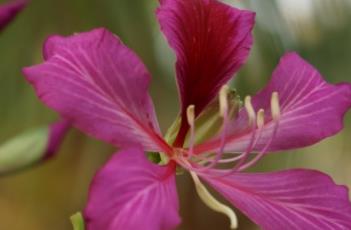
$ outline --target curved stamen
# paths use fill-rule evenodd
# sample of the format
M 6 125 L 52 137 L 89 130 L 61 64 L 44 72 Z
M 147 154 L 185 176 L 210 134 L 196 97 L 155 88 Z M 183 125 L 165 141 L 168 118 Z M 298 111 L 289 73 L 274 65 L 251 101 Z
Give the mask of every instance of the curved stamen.
M 231 224 L 230 228 L 232 229 L 236 229 L 238 225 L 238 220 L 236 215 L 233 210 L 229 207 L 221 203 L 211 195 L 207 189 L 201 182 L 197 175 L 194 172 L 190 171 L 190 173 L 192 177 L 195 184 L 195 187 L 198 194 L 201 199 L 208 207 L 217 212 L 223 213 L 229 217 Z

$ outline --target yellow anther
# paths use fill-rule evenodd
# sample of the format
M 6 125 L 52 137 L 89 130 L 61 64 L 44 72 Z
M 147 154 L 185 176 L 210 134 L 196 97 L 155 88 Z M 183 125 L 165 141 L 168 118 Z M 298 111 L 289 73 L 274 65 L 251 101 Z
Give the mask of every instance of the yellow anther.
M 198 177 L 195 173 L 191 171 L 191 175 L 195 184 L 195 187 L 198 194 L 202 201 L 210 208 L 215 211 L 227 215 L 230 220 L 231 224 L 230 228 L 235 230 L 238 226 L 238 220 L 236 215 L 233 210 L 229 207 L 221 203 L 213 197 L 202 183 Z
M 228 85 L 223 85 L 219 93 L 220 112 L 220 114 L 223 118 L 225 114 L 228 110 L 228 99 L 229 89 Z
M 278 92 L 273 92 L 271 98 L 271 112 L 273 120 L 279 120 L 280 116 L 280 108 L 279 97 Z
M 262 128 L 264 125 L 264 113 L 265 113 L 263 109 L 260 109 L 257 114 L 257 124 L 258 128 Z
M 244 105 L 246 110 L 248 114 L 249 120 L 249 125 L 252 125 L 255 121 L 256 123 L 256 116 L 255 111 L 251 102 L 251 96 L 246 96 L 244 101 Z
M 186 110 L 188 124 L 191 126 L 193 126 L 195 121 L 195 107 L 194 105 L 190 105 L 189 107 L 188 105 L 187 112 Z

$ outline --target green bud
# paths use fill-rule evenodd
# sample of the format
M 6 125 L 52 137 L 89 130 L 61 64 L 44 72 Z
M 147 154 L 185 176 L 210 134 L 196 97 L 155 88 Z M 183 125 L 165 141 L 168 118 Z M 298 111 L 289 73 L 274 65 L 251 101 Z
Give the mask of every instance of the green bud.
M 81 213 L 79 212 L 75 214 L 70 217 L 71 222 L 73 226 L 73 230 L 85 230 L 85 226 L 84 219 Z
M 9 140 L 0 146 L 0 174 L 4 174 L 19 170 L 23 168 L 28 167 L 38 162 L 42 159 L 44 154 L 46 153 L 46 149 L 48 144 L 49 132 L 49 127 L 42 127 L 28 131 L 27 131 Z

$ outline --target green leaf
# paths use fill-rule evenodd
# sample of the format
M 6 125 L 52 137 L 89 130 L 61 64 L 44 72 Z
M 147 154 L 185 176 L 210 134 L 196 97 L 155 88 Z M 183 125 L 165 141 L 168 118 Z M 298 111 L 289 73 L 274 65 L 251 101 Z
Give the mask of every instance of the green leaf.
M 42 127 L 27 131 L 9 140 L 0 146 L 0 174 L 3 174 L 19 170 L 23 168 L 28 167 L 40 161 L 46 152 L 47 144 L 48 146 L 49 130 L 49 126 L 45 127 Z
M 79 212 L 75 214 L 70 217 L 71 222 L 73 226 L 73 230 L 85 230 L 85 226 L 84 219 L 81 213 Z

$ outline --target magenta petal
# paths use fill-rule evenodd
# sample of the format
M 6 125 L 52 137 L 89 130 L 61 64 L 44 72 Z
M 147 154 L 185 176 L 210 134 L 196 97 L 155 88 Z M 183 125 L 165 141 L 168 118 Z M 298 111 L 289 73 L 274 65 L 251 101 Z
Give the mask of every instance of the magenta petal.
M 163 0 L 157 12 L 157 16 L 163 32 L 167 38 L 170 45 L 176 52 L 177 60 L 176 68 L 177 72 L 177 80 L 179 88 L 182 106 L 182 113 L 184 114 L 188 106 L 192 104 L 196 106 L 196 113 L 199 114 L 203 109 L 216 95 L 223 84 L 227 82 L 246 60 L 248 56 L 252 43 L 252 38 L 251 31 L 253 27 L 255 14 L 253 12 L 237 9 L 216 0 Z
M 142 145 L 146 150 L 167 152 L 168 147 L 159 135 L 160 131 L 157 122 L 152 101 L 147 91 L 149 86 L 150 76 L 146 68 L 135 54 L 125 46 L 121 42 L 116 36 L 105 29 L 95 29 L 95 30 L 68 37 L 51 36 L 45 43 L 44 51 L 45 63 L 36 66 L 25 68 L 23 71 L 29 81 L 35 88 L 37 94 L 44 103 L 58 112 L 64 117 L 72 121 L 73 125 L 89 134 L 118 146 L 131 146 L 137 144 Z
M 267 230 L 296 229 L 320 230 L 323 229 L 351 229 L 351 204 L 349 200 L 347 187 L 336 185 L 329 176 L 319 172 L 311 170 L 297 169 L 270 173 L 254 174 L 246 174 L 242 173 L 236 174 L 226 177 L 215 178 L 207 176 L 203 178 L 227 199 L 263 229 Z
M 54 123 L 50 125 L 49 132 L 48 144 L 47 147 L 46 152 L 43 158 L 45 159 L 45 160 L 50 158 L 55 155 L 55 154 L 58 150 L 68 131 L 71 126 L 71 122 L 67 120 L 64 119 L 62 120 Z
M 0 5 L 0 31 L 15 18 L 16 15 L 24 8 L 27 3 L 27 1 L 25 0 L 18 0 L 16 1 L 11 1 L 7 3 Z
M 327 83 L 316 69 L 305 61 L 295 53 L 289 53 L 282 58 L 277 68 L 274 72 L 270 83 L 251 100 L 257 112 L 260 108 L 265 109 L 265 123 L 262 135 L 255 147 L 256 152 L 262 149 L 272 136 L 272 132 L 274 127 L 270 111 L 270 99 L 273 92 L 278 92 L 281 106 L 281 117 L 279 121 L 279 128 L 276 136 L 267 150 L 274 151 L 303 147 L 316 143 L 325 138 L 333 135 L 339 132 L 343 127 L 343 119 L 344 115 L 349 109 L 351 105 L 351 84 L 347 83 L 343 83 L 334 85 Z M 235 151 L 240 152 L 246 150 L 252 134 L 247 128 L 248 121 L 246 112 L 243 108 L 238 118 L 231 131 L 232 135 L 228 139 L 226 146 L 226 151 Z M 216 149 L 219 142 L 220 141 L 216 140 L 198 148 L 198 151 Z
M 180 218 L 178 214 L 179 207 L 175 181 L 175 168 L 171 165 L 162 167 L 149 162 L 146 158 L 142 150 L 137 148 L 131 148 L 114 155 L 110 161 L 97 173 L 91 185 L 87 207 L 84 212 L 85 220 L 87 224 L 88 230 L 125 230 L 129 229 L 158 230 L 167 230 L 174 229 L 180 222 Z

